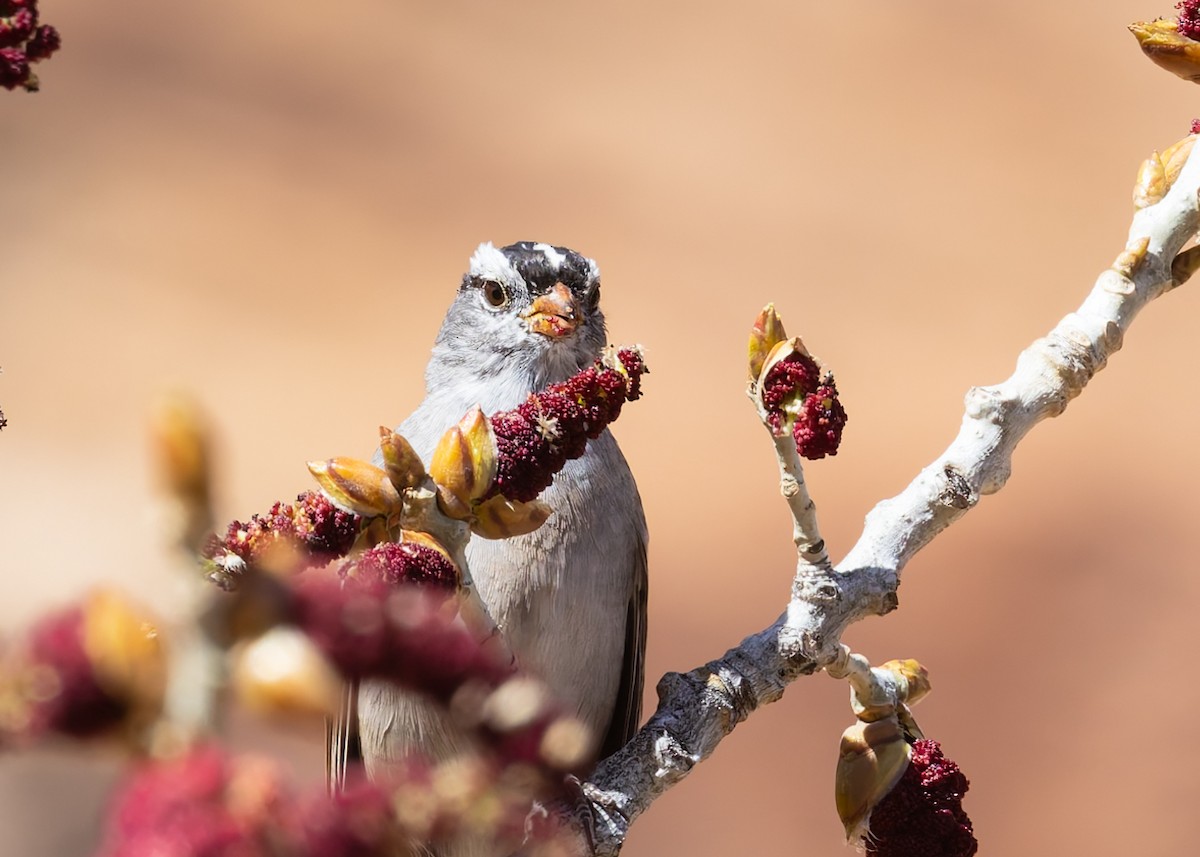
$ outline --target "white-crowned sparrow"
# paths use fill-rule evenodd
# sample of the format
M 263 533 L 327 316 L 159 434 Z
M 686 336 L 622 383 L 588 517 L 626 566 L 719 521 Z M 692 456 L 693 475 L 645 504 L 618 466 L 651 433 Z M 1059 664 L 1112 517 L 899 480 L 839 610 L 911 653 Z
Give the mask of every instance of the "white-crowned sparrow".
M 547 523 L 531 534 L 505 540 L 472 539 L 467 548 L 468 564 L 481 596 L 523 669 L 543 678 L 560 700 L 577 712 L 598 738 L 602 756 L 624 745 L 636 727 L 640 714 L 646 622 L 646 526 L 636 486 L 623 456 L 608 430 L 589 443 L 583 457 L 568 462 L 541 497 L 554 510 Z M 574 251 L 541 243 L 523 242 L 497 249 L 489 243 L 479 246 L 438 334 L 426 372 L 426 398 L 398 429 L 427 463 L 440 436 L 477 403 L 486 414 L 514 408 L 534 392 L 592 365 L 606 343 L 605 319 L 599 307 L 600 281 L 597 264 Z M 414 749 L 443 759 L 469 746 L 441 711 L 416 696 L 385 683 L 366 682 L 357 697 L 360 748 L 369 773 L 376 773 Z

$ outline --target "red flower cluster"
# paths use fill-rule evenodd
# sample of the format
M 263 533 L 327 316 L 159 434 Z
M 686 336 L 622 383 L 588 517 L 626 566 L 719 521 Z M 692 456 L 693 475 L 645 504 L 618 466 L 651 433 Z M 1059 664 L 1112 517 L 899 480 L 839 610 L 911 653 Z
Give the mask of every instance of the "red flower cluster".
M 211 576 L 222 586 L 228 575 L 236 576 L 239 564 L 228 561 L 232 555 L 248 566 L 260 564 L 275 552 L 290 550 L 298 555 L 300 568 L 324 564 L 348 552 L 357 536 L 361 519 L 355 515 L 339 510 L 319 492 L 304 492 L 298 496 L 294 506 L 277 501 L 265 515 L 255 514 L 247 524 L 234 520 L 228 527 L 224 539 L 213 535 L 201 555 L 220 571 Z
M 444 596 L 426 587 L 395 587 L 391 584 L 413 582 L 409 577 L 397 581 L 352 577 L 343 581 L 335 575 L 316 570 L 297 577 L 291 586 L 290 622 L 301 629 L 344 677 L 385 679 L 416 690 L 445 705 L 468 683 L 474 698 L 482 700 L 512 681 L 534 681 L 517 676 L 511 657 L 488 644 L 444 608 Z M 558 757 L 543 745 L 547 731 L 563 720 L 563 711 L 547 694 L 532 690 L 542 701 L 517 719 L 478 723 L 477 735 L 490 747 L 496 760 L 503 765 L 520 761 L 556 771 L 566 770 L 578 773 L 588 749 Z M 380 557 L 396 554 L 401 545 L 385 545 Z
M 970 784 L 954 762 L 944 757 L 937 741 L 922 739 L 915 742 L 909 766 L 899 781 L 870 813 L 870 833 L 865 844 L 867 854 L 883 857 L 969 857 L 977 852 L 978 846 L 969 817 L 962 808 L 961 801 Z
M 460 575 L 453 563 L 443 554 L 432 547 L 411 542 L 392 543 L 388 542 L 376 546 L 340 566 L 339 573 L 342 577 L 353 575 L 354 579 L 362 583 L 379 583 L 389 587 L 412 584 L 455 592 L 460 584 Z
M 800 456 L 813 460 L 836 454 L 848 416 L 839 400 L 836 386 L 831 375 L 826 374 L 824 378 L 818 365 L 812 357 L 798 351 L 794 351 L 770 368 L 762 382 L 761 397 L 769 426 L 776 436 L 783 436 L 789 424 Z
M 22 86 L 29 91 L 36 91 L 38 87 L 37 79 L 31 70 L 30 65 L 48 57 L 60 47 L 61 39 L 56 29 L 51 26 L 38 24 L 37 0 L 0 0 L 0 85 L 9 90 Z
M 397 589 L 369 580 L 359 584 L 352 578 L 344 582 L 334 575 L 317 571 L 300 576 L 292 588 L 291 622 L 303 631 L 345 677 L 382 678 L 421 690 L 445 702 L 468 677 L 495 684 L 512 674 L 512 666 L 500 663 L 483 649 L 464 625 L 451 622 L 442 607 L 444 599 L 431 591 Z
M 527 401 L 514 410 L 493 415 L 490 420 L 497 444 L 498 464 L 495 482 L 487 497 L 501 495 L 511 501 L 530 502 L 552 483 L 553 477 L 567 461 L 582 456 L 588 440 L 596 438 L 619 416 L 624 402 L 639 399 L 641 375 L 647 371 L 640 349 L 626 348 L 615 353 L 620 368 L 598 361 L 596 365 L 578 373 L 566 381 L 551 385 L 543 392 L 531 394 Z
M 761 398 L 768 417 L 768 424 L 776 436 L 782 436 L 788 417 L 787 408 L 796 398 L 805 396 L 819 386 L 821 374 L 819 366 L 809 355 L 795 351 L 773 366 L 762 383 Z
M 297 798 L 286 789 L 280 770 L 265 760 L 231 757 L 215 746 L 200 746 L 177 758 L 147 763 L 137 769 L 118 794 L 110 814 L 100 857 L 204 857 L 233 854 L 254 857 L 378 857 L 397 853 L 397 826 L 387 792 L 361 780 L 332 798 L 321 794 Z
M 1182 0 L 1174 7 L 1180 11 L 1178 18 L 1178 33 L 1193 39 L 1200 39 L 1200 0 Z
M 831 378 L 828 383 L 822 385 L 806 396 L 793 428 L 793 435 L 799 455 L 811 460 L 821 459 L 827 455 L 836 455 L 847 419 L 846 413 L 838 398 L 836 387 Z
M 44 618 L 31 628 L 23 643 L 20 659 L 11 678 L 27 685 L 19 694 L 18 713 L 10 712 L 18 721 L 2 725 L 7 729 L 34 739 L 51 732 L 80 738 L 91 737 L 117 726 L 129 711 L 129 701 L 116 696 L 98 680 L 95 667 L 84 646 L 85 613 L 83 606 L 76 606 Z

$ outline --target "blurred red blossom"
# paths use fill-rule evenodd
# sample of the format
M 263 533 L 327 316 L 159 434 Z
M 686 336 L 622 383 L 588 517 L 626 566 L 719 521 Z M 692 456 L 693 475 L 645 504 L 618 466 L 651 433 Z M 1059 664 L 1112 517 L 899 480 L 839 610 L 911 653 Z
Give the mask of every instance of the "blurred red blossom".
M 61 45 L 61 38 L 55 27 L 39 24 L 38 0 L 0 0 L 0 85 L 9 90 L 21 87 L 28 91 L 37 91 L 40 84 L 30 65 L 51 56 Z

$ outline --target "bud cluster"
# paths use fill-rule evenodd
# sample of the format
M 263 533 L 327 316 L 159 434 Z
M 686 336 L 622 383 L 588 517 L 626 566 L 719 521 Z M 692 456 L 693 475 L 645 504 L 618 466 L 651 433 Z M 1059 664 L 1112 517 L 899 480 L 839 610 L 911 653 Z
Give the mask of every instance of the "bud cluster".
M 748 364 L 751 396 L 759 405 L 761 416 L 774 436 L 781 437 L 791 432 L 798 455 L 813 460 L 836 454 L 847 419 L 846 413 L 840 402 L 832 373 L 824 371 L 808 351 L 799 337 L 788 338 L 781 319 L 772 304 L 768 304 L 757 316 L 751 330 L 748 345 Z
M 290 569 L 321 565 L 348 552 L 358 535 L 361 523 L 360 517 L 337 508 L 324 496 L 315 492 L 304 492 L 298 496 L 294 505 L 276 502 L 266 514 L 254 514 L 248 522 L 232 521 L 223 538 L 212 536 L 201 554 L 210 577 L 224 588 L 232 588 L 239 572 L 247 566 L 268 567 L 285 562 Z
M 567 854 L 552 841 L 562 834 L 551 815 L 536 829 L 525 829 L 531 803 L 546 794 L 535 789 L 529 776 L 505 776 L 505 772 L 459 759 L 438 765 L 414 756 L 391 768 L 385 782 L 370 782 L 358 776 L 332 795 L 316 789 L 297 794 L 279 765 L 262 757 L 230 754 L 214 744 L 193 746 L 179 756 L 143 761 L 120 786 L 106 820 L 103 842 L 97 857 L 144 857 L 220 855 L 247 857 L 391 857 L 414 854 L 414 842 L 445 843 L 465 829 L 496 842 L 499 854 L 517 851 L 535 857 Z
M 297 577 L 291 591 L 290 621 L 302 630 L 345 677 L 386 679 L 423 690 L 444 701 L 468 676 L 496 682 L 512 671 L 509 665 L 496 663 L 483 651 L 464 625 L 452 623 L 443 608 L 444 599 L 435 592 L 392 590 L 379 579 L 366 579 L 360 583 L 351 578 L 344 581 L 336 575 L 313 571 Z
M 390 796 L 384 789 L 360 780 L 333 797 L 324 794 L 294 795 L 285 783 L 283 772 L 272 762 L 259 758 L 230 756 L 216 746 L 202 744 L 174 758 L 144 762 L 119 790 L 108 818 L 100 857 L 150 857 L 154 855 L 257 855 L 268 857 L 382 857 L 396 853 L 401 839 Z
M 566 381 L 551 385 L 543 392 L 532 394 L 519 408 L 493 415 L 490 420 L 498 451 L 496 475 L 487 497 L 500 496 L 515 502 L 531 502 L 551 483 L 554 476 L 568 461 L 582 456 L 588 440 L 597 438 L 619 415 L 625 402 L 637 400 L 641 394 L 641 375 L 647 371 L 640 348 L 633 347 L 611 351 L 593 367 L 583 370 Z
M 46 58 L 59 49 L 62 40 L 54 27 L 38 23 L 39 14 L 36 0 L 0 0 L 0 86 L 10 90 L 21 87 L 29 91 L 37 91 L 39 82 L 29 66 Z
M 938 742 L 925 738 L 908 708 L 930 692 L 929 673 L 915 660 L 891 660 L 878 668 L 860 672 L 848 671 L 852 689 L 852 705 L 859 720 L 842 735 L 835 778 L 835 802 L 849 840 L 864 847 L 867 854 L 883 857 L 971 857 L 978 849 L 971 822 L 960 803 L 970 784 L 954 762 L 944 757 Z M 874 675 L 870 682 L 856 680 Z
M 565 714 L 538 680 L 516 674 L 510 655 L 479 637 L 446 606 L 445 594 L 432 586 L 394 587 L 386 566 L 387 558 L 401 556 L 406 545 L 385 545 L 369 566 L 384 569 L 378 578 L 360 568 L 357 576 L 344 578 L 316 569 L 291 580 L 288 620 L 302 631 L 345 678 L 385 679 L 416 690 L 454 709 L 462 721 L 474 727 L 500 763 L 527 762 L 556 771 L 577 771 L 593 750 L 590 738 L 575 718 Z M 409 573 L 424 574 L 420 565 L 410 565 Z M 399 582 L 421 582 L 408 576 Z
M 1184 0 L 1176 5 L 1180 13 L 1178 18 L 1163 18 L 1131 24 L 1129 28 L 1145 55 L 1157 65 L 1181 78 L 1195 82 L 1200 81 L 1200 0 Z
M 110 593 L 97 593 L 78 604 L 43 618 L 7 651 L 0 665 L 0 743 L 34 741 L 53 734 L 86 739 L 126 728 L 130 731 L 153 718 L 161 705 L 165 664 L 154 626 L 132 606 Z
M 805 458 L 813 460 L 836 454 L 848 416 L 838 397 L 838 392 L 832 374 L 822 372 L 816 361 L 794 340 L 780 343 L 765 364 L 765 370 L 760 380 L 759 393 L 768 426 L 777 437 L 791 431 L 798 453 Z
M 870 816 L 870 834 L 865 844 L 867 854 L 883 857 L 907 857 L 918 854 L 930 857 L 969 857 L 977 852 L 978 846 L 970 819 L 962 808 L 962 799 L 970 784 L 955 763 L 944 756 L 938 741 L 921 739 L 912 744 L 909 765 L 897 783 L 875 807 Z
M 404 541 L 382 543 L 340 564 L 337 572 L 344 578 L 353 578 L 363 584 L 378 584 L 388 588 L 403 585 L 415 585 L 455 592 L 461 584 L 460 572 L 444 550 L 433 539 L 418 533 L 403 533 Z

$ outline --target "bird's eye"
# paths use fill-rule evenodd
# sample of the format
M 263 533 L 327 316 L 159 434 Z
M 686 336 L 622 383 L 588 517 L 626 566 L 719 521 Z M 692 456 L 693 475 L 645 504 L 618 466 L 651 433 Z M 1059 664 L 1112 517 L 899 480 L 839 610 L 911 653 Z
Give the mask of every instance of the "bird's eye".
M 507 290 L 500 283 L 493 281 L 485 281 L 482 286 L 482 292 L 487 303 L 494 308 L 501 308 L 507 305 L 509 301 L 509 296 Z
M 600 298 L 600 285 L 596 284 L 588 294 L 586 298 L 586 302 L 589 309 L 593 310 L 598 306 Z

